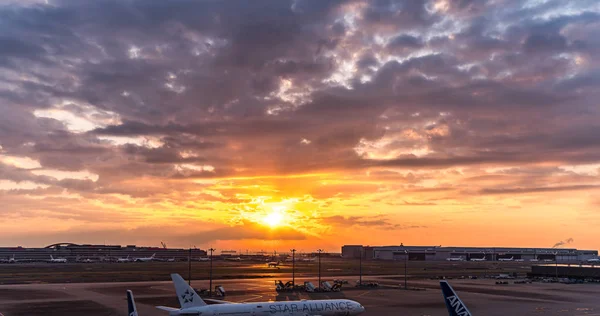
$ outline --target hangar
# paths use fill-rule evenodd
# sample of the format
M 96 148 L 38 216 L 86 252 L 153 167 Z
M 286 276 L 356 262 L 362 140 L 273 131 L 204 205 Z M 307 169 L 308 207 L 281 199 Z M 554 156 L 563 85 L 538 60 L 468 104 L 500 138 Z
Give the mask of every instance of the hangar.
M 494 261 L 500 261 L 509 259 L 521 261 L 537 261 L 542 262 L 546 261 L 571 262 L 579 262 L 598 257 L 598 250 L 580 250 L 572 248 L 528 248 L 506 247 L 453 247 L 431 246 L 406 246 L 401 244 L 400 246 L 378 246 L 346 245 L 342 247 L 342 257 L 347 258 L 362 258 L 368 260 L 395 260 L 436 261 L 448 260 L 449 258 L 467 261 L 477 260 Z

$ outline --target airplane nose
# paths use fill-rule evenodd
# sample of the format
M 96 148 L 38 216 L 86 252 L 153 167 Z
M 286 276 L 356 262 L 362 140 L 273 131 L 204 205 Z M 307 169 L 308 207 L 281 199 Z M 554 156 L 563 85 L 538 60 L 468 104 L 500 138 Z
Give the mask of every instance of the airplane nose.
M 365 310 L 364 306 L 363 306 L 359 304 L 359 309 L 358 307 L 359 313 L 363 313 Z

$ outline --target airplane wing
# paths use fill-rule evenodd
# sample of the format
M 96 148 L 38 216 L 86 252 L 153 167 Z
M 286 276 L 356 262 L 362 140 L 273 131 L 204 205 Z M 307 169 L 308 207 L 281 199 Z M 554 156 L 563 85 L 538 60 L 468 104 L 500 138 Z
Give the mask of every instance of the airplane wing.
M 162 306 L 156 306 L 156 308 L 164 311 L 170 312 L 179 311 L 179 309 L 170 307 Z

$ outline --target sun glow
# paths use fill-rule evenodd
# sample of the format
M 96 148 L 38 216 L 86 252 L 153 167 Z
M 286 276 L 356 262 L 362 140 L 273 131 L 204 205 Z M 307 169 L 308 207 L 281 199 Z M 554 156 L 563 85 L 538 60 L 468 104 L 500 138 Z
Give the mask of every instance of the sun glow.
M 273 211 L 272 211 L 266 215 L 263 219 L 263 223 L 268 226 L 272 228 L 274 228 L 278 227 L 282 225 L 284 220 L 284 216 L 283 209 L 273 209 Z

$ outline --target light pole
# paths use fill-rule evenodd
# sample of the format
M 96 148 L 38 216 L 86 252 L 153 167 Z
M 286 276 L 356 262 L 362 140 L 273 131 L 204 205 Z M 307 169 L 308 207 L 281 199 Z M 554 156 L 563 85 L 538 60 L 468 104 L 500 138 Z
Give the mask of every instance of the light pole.
M 192 253 L 192 249 L 190 246 L 189 250 L 188 259 L 188 285 L 192 286 L 191 285 L 191 269 Z
M 295 255 L 296 249 L 292 249 L 290 250 L 292 253 L 292 286 L 295 286 Z
M 363 249 L 361 246 L 360 250 L 359 261 L 359 286 L 362 286 L 362 263 Z
M 213 251 L 215 251 L 215 249 L 213 248 L 211 248 L 207 250 L 211 251 L 210 252 L 210 262 L 209 283 L 209 296 L 212 296 L 212 269 L 213 263 L 212 265 L 213 259 Z
M 408 259 L 409 255 L 408 250 L 404 250 L 405 254 L 404 276 L 404 285 L 406 291 L 407 289 L 407 269 Z
M 321 252 L 323 251 L 322 249 L 318 249 L 318 280 L 319 286 L 318 284 L 319 290 L 321 290 Z

